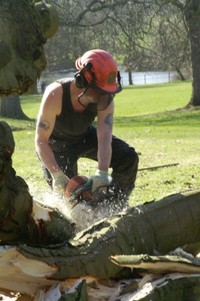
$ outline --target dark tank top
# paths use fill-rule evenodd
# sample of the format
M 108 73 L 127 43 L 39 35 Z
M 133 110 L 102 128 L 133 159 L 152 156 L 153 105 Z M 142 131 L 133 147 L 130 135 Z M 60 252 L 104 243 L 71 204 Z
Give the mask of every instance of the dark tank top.
M 98 113 L 87 110 L 80 112 L 75 112 L 72 106 L 71 100 L 70 89 L 71 80 L 67 79 L 63 79 L 58 81 L 62 84 L 63 91 L 62 104 L 62 109 L 60 115 L 56 117 L 55 125 L 52 133 L 49 139 L 49 144 L 54 151 L 60 151 L 64 150 L 67 146 L 78 142 L 84 139 L 85 135 L 87 135 L 90 131 L 94 120 Z

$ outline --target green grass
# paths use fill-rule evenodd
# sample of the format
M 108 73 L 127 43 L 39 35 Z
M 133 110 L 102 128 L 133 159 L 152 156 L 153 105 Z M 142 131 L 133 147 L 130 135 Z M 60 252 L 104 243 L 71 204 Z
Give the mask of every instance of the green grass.
M 129 86 L 124 88 L 121 93 L 117 94 L 115 97 L 115 117 L 120 117 L 142 115 L 174 110 L 180 107 L 184 107 L 188 103 L 191 93 L 191 82 L 180 83 L 174 82 L 175 83 L 153 85 L 137 86 Z M 31 118 L 35 118 L 37 116 L 38 108 L 42 98 L 42 95 L 25 95 L 21 97 L 21 101 L 24 112 L 26 114 Z
M 23 109 L 24 113 L 30 118 L 31 118 L 35 119 L 38 113 L 38 109 L 42 98 L 42 95 L 25 95 L 21 96 L 21 102 Z
M 148 114 L 174 110 L 180 107 L 184 107 L 189 101 L 191 93 L 191 83 L 187 82 L 183 83 L 173 82 L 174 83 L 160 84 L 156 85 L 134 86 L 129 86 L 123 89 L 122 93 L 116 95 L 116 101 L 115 105 L 116 109 L 116 116 L 132 116 Z
M 176 83 L 127 87 L 120 94 L 116 95 L 115 104 L 114 134 L 125 140 L 136 149 L 139 154 L 140 160 L 139 170 L 135 188 L 130 198 L 130 203 L 134 205 L 153 200 L 158 200 L 170 194 L 199 189 L 200 185 L 199 166 L 200 154 L 200 125 L 199 110 L 195 109 L 186 110 L 184 108 L 189 101 L 191 93 L 191 82 L 182 83 Z M 21 101 L 23 110 L 32 120 L 30 121 L 5 120 L 15 128 L 20 130 L 15 130 L 14 135 L 16 143 L 16 149 L 13 158 L 14 166 L 18 174 L 26 180 L 35 199 L 49 189 L 43 177 L 40 164 L 35 153 L 34 140 L 35 119 L 38 111 L 42 95 L 30 95 L 28 96 L 23 96 Z M 81 158 L 79 166 L 79 173 L 88 176 L 92 174 L 96 167 L 96 163 Z M 160 168 L 152 169 L 150 167 L 161 166 Z M 161 167 L 167 164 L 171 165 L 168 167 Z M 145 171 L 140 169 L 147 168 Z

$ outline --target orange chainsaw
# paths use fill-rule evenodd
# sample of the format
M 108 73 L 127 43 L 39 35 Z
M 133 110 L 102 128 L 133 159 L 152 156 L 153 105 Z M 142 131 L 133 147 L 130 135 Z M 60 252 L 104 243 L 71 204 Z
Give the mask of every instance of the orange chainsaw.
M 74 176 L 74 177 L 70 179 L 69 183 L 67 185 L 65 193 L 66 198 L 72 208 L 76 206 L 77 204 L 78 203 L 82 201 L 91 201 L 95 200 L 95 196 L 92 192 L 91 190 L 92 186 L 92 181 L 89 181 L 87 177 L 85 176 Z

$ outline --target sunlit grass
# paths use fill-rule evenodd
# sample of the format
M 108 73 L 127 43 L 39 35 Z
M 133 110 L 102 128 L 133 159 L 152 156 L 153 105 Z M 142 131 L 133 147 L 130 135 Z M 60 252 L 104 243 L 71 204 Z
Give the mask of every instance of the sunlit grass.
M 176 110 L 174 109 L 185 107 L 189 101 L 191 93 L 191 82 L 186 82 L 182 83 L 178 82 L 172 82 L 174 83 L 151 85 L 146 85 L 132 86 L 124 87 L 121 93 L 115 95 L 115 116 L 120 117 L 140 115 L 149 114 L 167 111 Z M 38 111 L 39 105 L 43 96 L 39 94 L 40 95 L 27 95 L 21 96 L 21 101 L 23 108 L 24 112 L 28 117 L 32 118 L 36 118 Z
M 165 84 L 138 86 L 125 87 L 122 92 L 115 96 L 116 99 L 115 104 L 116 112 L 115 116 L 131 116 L 149 114 L 161 112 L 174 110 L 181 107 L 185 107 L 189 101 L 191 94 L 191 82 L 180 83 L 174 82 L 176 83 Z
M 21 102 L 23 109 L 24 112 L 29 118 L 36 119 L 38 112 L 39 106 L 41 102 L 42 96 L 41 94 L 37 95 L 25 95 L 21 96 Z

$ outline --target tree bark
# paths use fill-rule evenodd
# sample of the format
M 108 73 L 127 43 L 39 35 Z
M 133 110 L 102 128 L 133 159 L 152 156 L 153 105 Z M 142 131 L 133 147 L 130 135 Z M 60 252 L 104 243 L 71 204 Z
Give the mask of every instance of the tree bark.
M 186 80 L 183 74 L 180 69 L 181 68 L 175 67 L 175 69 L 177 73 L 181 80 L 181 81 L 185 81 Z
M 178 274 L 169 274 L 158 279 L 154 279 L 145 284 L 138 292 L 130 294 L 130 300 L 128 297 L 127 300 L 148 301 L 184 301 L 182 300 L 189 301 L 200 301 L 200 277 L 196 275 L 188 274 L 190 275 L 182 275 Z
M 158 288 L 156 289 L 147 297 L 140 299 L 140 301 L 148 301 L 152 300 L 157 301 L 165 301 L 172 300 L 181 301 L 183 300 L 196 301 L 200 300 L 200 277 L 196 277 L 191 275 L 191 276 L 180 277 L 173 279 L 173 277 L 170 279 L 164 279 L 165 283 L 162 282 L 163 279 L 161 279 L 160 284 L 162 283 L 163 284 L 159 286 L 159 282 L 158 284 Z
M 86 277 L 92 275 L 98 278 L 106 279 L 119 276 L 121 269 L 113 265 L 109 259 L 110 255 L 119 254 L 152 254 L 156 252 L 164 254 L 178 247 L 189 243 L 193 243 L 200 240 L 200 223 L 199 219 L 200 209 L 199 203 L 200 201 L 200 192 L 183 195 L 179 194 L 165 198 L 158 202 L 131 208 L 124 214 L 114 216 L 98 223 L 69 240 L 69 243 L 58 249 L 57 248 L 49 250 L 45 248 L 40 249 L 27 246 L 20 246 L 20 252 L 29 258 L 42 261 L 54 266 L 57 265 L 59 269 L 51 278 L 58 279 Z M 58 263 L 58 253 L 60 258 Z
M 192 85 L 192 94 L 191 99 L 188 105 L 188 106 L 192 105 L 193 106 L 200 106 L 200 52 L 200 4 L 199 0 L 187 0 L 184 8 L 184 12 L 186 23 L 188 27 L 188 34 L 190 42 L 191 48 L 191 52 L 192 74 L 193 78 Z
M 199 220 L 200 208 L 200 192 L 197 192 L 184 195 L 179 194 L 165 198 L 155 203 L 148 203 L 144 205 L 129 209 L 126 213 L 117 215 L 93 225 L 88 229 L 74 235 L 66 240 L 67 236 L 63 235 L 63 227 L 67 226 L 67 221 L 60 222 L 63 218 L 62 215 L 57 219 L 50 220 L 51 228 L 49 232 L 54 237 L 48 236 L 47 241 L 41 240 L 43 245 L 37 245 L 37 236 L 31 235 L 31 241 L 26 241 L 21 231 L 26 228 L 26 223 L 17 231 L 13 229 L 14 234 L 18 231 L 18 241 L 14 240 L 12 244 L 18 244 L 17 248 L 13 247 L 7 250 L 6 254 L 1 254 L 0 277 L 0 288 L 28 294 L 34 294 L 40 289 L 67 280 L 69 285 L 73 283 L 73 279 L 84 278 L 87 280 L 116 278 L 131 277 L 131 271 L 132 270 L 114 265 L 109 259 L 111 255 L 122 254 L 153 254 L 154 252 L 164 254 L 177 247 L 200 240 L 200 224 Z M 40 235 L 46 237 L 45 233 L 45 221 L 40 220 L 41 225 L 43 223 L 43 232 L 40 228 Z M 20 219 L 27 221 L 27 212 L 20 212 Z M 22 202 L 24 208 L 24 197 L 21 193 L 18 197 L 18 202 Z M 6 244 L 5 239 L 1 231 L 2 244 Z M 61 236 L 60 244 L 55 244 L 59 236 Z M 7 266 L 6 262 L 14 262 L 14 264 Z M 2 192 L 0 197 L 2 201 Z M 57 238 L 55 241 L 55 233 Z M 6 268 L 8 275 L 5 272 Z
M 49 5 L 39 1 L 23 0 L 0 0 L 0 7 L 1 16 L 0 21 L 0 55 L 1 59 L 0 66 L 0 96 L 17 95 L 34 90 L 37 80 L 46 66 L 46 61 L 43 48 L 46 41 L 49 38 L 57 31 L 58 25 L 58 17 L 55 10 Z
M 132 74 L 131 70 L 130 72 L 129 70 L 128 73 L 129 85 L 133 85 Z
M 3 117 L 18 119 L 21 119 L 25 120 L 29 119 L 28 116 L 25 115 L 21 107 L 19 95 L 13 95 L 9 96 L 0 98 L 0 116 Z

